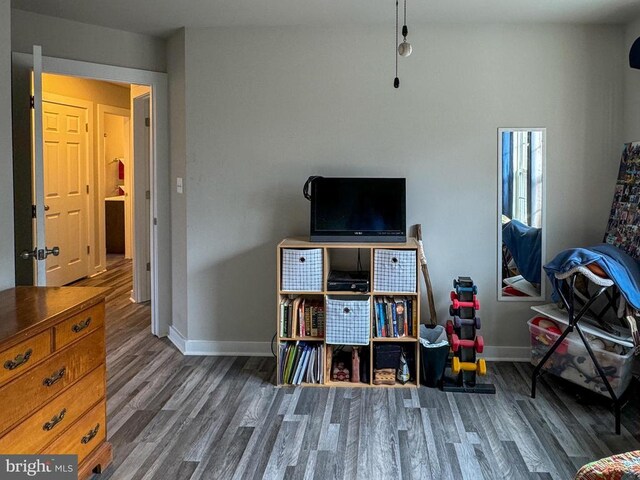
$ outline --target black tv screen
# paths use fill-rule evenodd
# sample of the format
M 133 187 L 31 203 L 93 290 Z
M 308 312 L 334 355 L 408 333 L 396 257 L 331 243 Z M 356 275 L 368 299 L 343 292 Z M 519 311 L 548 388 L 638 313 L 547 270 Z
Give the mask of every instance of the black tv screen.
M 402 178 L 352 178 L 318 177 L 311 182 L 311 226 L 310 233 L 311 241 L 379 242 L 406 242 L 406 180 Z

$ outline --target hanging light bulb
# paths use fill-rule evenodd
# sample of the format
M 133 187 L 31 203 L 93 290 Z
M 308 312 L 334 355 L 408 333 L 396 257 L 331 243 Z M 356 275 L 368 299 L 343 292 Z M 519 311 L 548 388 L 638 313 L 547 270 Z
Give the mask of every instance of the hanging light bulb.
M 408 57 L 414 49 L 408 41 L 407 43 L 407 35 L 409 32 L 406 25 L 407 21 L 407 0 L 404 0 L 404 21 L 405 25 L 402 26 L 402 35 L 403 39 L 401 44 L 398 47 L 398 52 L 401 57 Z
M 410 43 L 403 41 L 398 47 L 398 51 L 399 55 L 403 57 L 407 57 L 411 55 L 412 51 L 412 47 Z
M 403 41 L 398 47 L 398 54 L 403 57 L 407 57 L 411 55 L 412 51 L 412 45 L 407 41 L 408 29 L 406 23 L 407 23 L 406 18 L 406 0 L 404 0 L 404 24 L 402 30 Z

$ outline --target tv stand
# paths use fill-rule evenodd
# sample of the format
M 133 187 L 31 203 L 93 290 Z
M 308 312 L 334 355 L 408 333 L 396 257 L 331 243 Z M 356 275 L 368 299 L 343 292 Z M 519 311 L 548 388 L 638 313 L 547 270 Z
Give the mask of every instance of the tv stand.
M 322 350 L 321 361 L 322 369 L 324 373 L 322 381 L 315 383 L 301 382 L 296 384 L 307 386 L 382 387 L 400 387 L 419 386 L 420 370 L 419 326 L 420 322 L 420 280 L 419 245 L 415 238 L 410 238 L 405 242 L 388 243 L 384 242 L 371 243 L 367 242 L 313 242 L 306 238 L 286 238 L 277 245 L 277 302 L 276 325 L 277 385 L 287 385 L 293 382 L 285 382 L 281 365 L 283 352 L 290 344 L 306 344 Z M 327 343 L 325 334 L 314 336 L 306 335 L 302 336 L 293 328 L 293 334 L 283 335 L 282 327 L 283 301 L 301 299 L 324 307 L 325 313 L 328 299 L 347 299 L 355 296 L 369 301 L 370 332 L 367 344 L 359 347 L 368 347 L 368 359 L 365 355 L 360 361 L 365 362 L 368 373 L 365 377 L 367 381 L 331 381 L 331 352 L 340 349 Z M 321 289 L 312 291 L 292 291 L 283 289 L 284 258 L 284 250 L 308 250 L 319 249 L 322 255 L 322 276 Z M 401 250 L 415 258 L 415 271 L 411 271 L 410 275 L 415 277 L 415 287 L 413 291 L 376 291 L 374 281 L 376 273 L 374 268 L 376 255 L 379 250 Z M 374 347 L 381 344 L 397 344 L 413 355 L 412 380 L 403 384 L 397 381 L 392 385 L 374 385 Z M 381 299 L 404 299 L 411 303 L 413 315 L 410 329 L 402 336 L 376 336 L 376 305 Z M 329 273 L 333 270 L 356 270 L 355 260 L 359 251 L 360 250 L 363 266 L 362 271 L 369 270 L 369 292 L 333 291 L 328 289 Z M 354 265 L 336 265 L 340 259 L 344 262 L 345 257 L 354 258 Z M 347 351 L 351 346 L 345 345 Z

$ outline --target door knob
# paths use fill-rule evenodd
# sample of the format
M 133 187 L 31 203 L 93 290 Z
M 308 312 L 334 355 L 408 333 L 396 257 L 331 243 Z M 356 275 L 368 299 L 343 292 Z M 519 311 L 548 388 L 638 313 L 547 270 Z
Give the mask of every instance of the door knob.
M 48 211 L 50 209 L 49 205 L 45 205 L 44 208 L 45 211 Z
M 60 250 L 58 246 L 55 246 L 49 250 L 46 246 L 45 249 L 34 249 L 33 251 L 25 250 L 20 253 L 20 258 L 27 260 L 31 258 L 35 258 L 38 260 L 42 260 L 46 259 L 48 255 L 58 256 L 60 254 Z
M 38 256 L 37 255 L 37 249 L 32 250 L 34 251 L 25 250 L 20 253 L 20 258 L 27 260 L 30 258 Z

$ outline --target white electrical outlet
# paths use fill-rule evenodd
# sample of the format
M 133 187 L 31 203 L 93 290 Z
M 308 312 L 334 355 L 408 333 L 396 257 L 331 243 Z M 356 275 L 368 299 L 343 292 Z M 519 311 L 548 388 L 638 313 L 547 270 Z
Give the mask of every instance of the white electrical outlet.
M 176 180 L 176 185 L 177 193 L 182 194 L 183 192 L 183 181 L 182 177 L 177 177 Z

